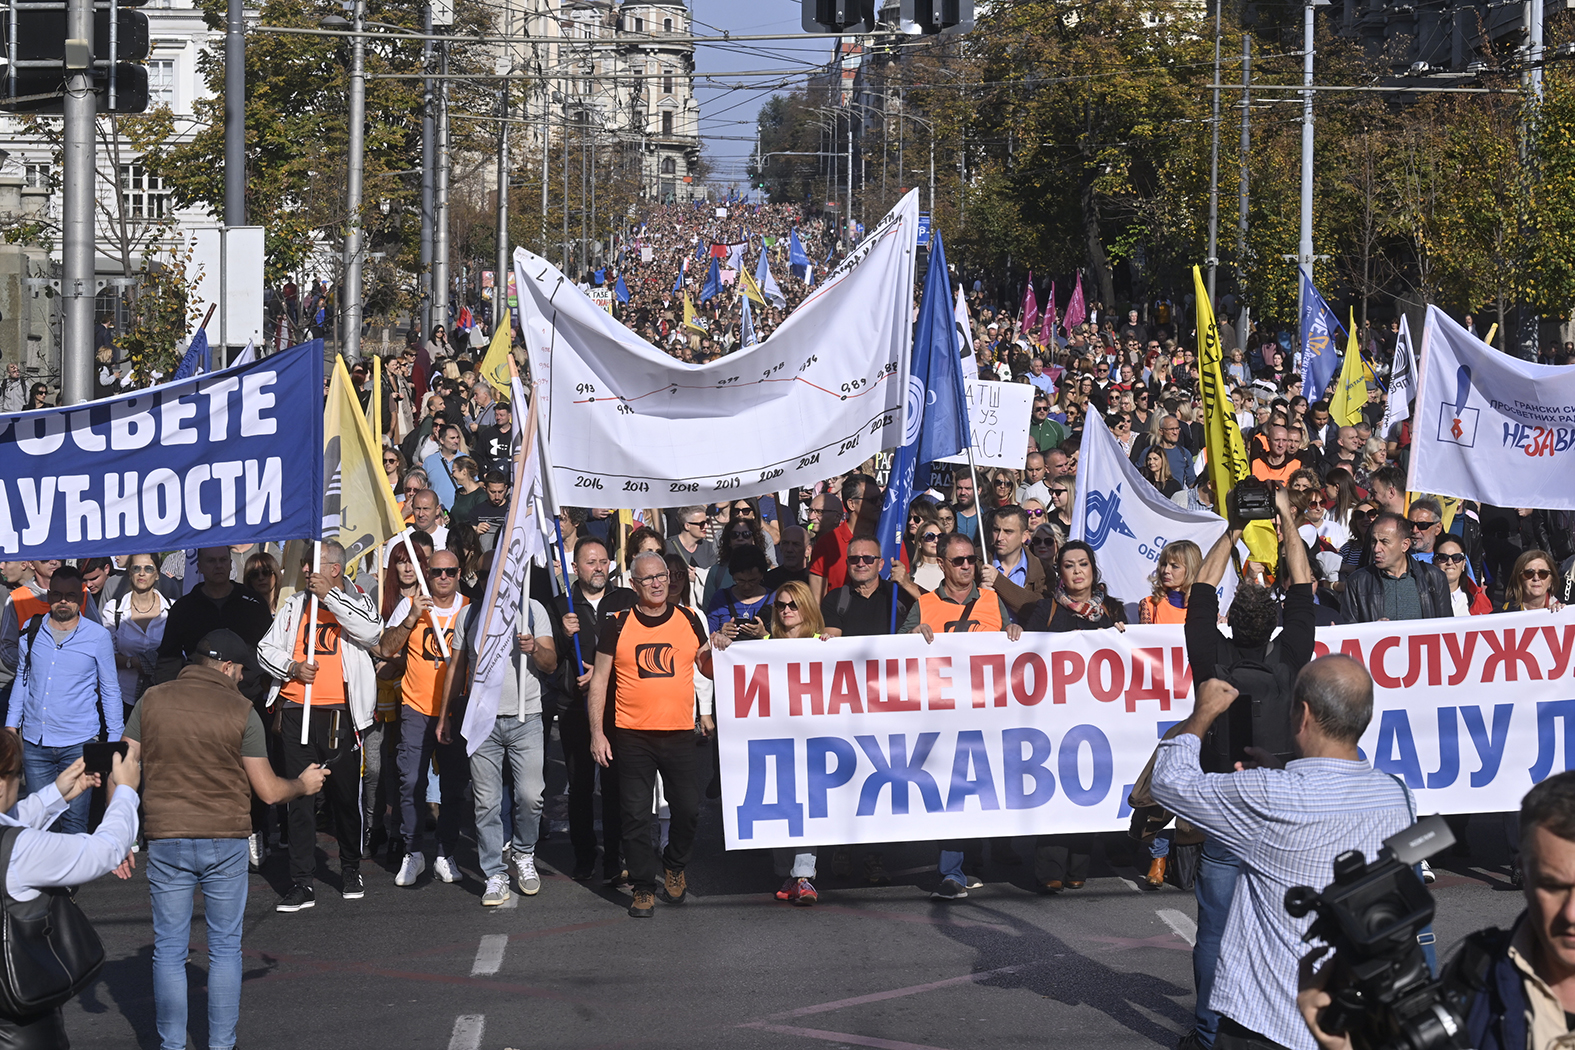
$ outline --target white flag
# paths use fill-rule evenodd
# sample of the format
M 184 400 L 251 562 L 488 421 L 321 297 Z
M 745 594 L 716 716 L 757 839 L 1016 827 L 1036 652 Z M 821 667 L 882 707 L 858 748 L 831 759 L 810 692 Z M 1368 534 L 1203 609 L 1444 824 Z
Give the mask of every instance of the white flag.
M 1575 368 L 1525 362 L 1494 350 L 1435 307 L 1429 305 L 1420 358 L 1420 376 L 1413 427 L 1408 490 L 1473 500 L 1500 507 L 1535 507 L 1575 511 Z
M 973 378 L 978 375 L 978 361 L 975 351 L 975 346 L 969 313 L 963 289 L 959 284 L 956 297 L 955 310 L 955 322 L 959 335 L 959 343 L 962 349 L 964 377 Z
M 1186 511 L 1154 489 L 1127 457 L 1096 411 L 1086 417 L 1069 538 L 1085 540 L 1096 552 L 1098 568 L 1109 596 L 1130 604 L 1154 593 L 1150 575 L 1156 571 L 1160 552 L 1168 542 L 1193 540 L 1204 554 L 1225 531 L 1226 521 L 1211 511 Z M 1234 593 L 1234 571 L 1227 571 L 1221 608 Z
M 1410 414 L 1409 402 L 1414 393 L 1416 368 L 1406 314 L 1402 313 L 1393 358 L 1385 412 L 1376 435 L 1382 439 L 1386 438 L 1392 426 L 1409 418 Z

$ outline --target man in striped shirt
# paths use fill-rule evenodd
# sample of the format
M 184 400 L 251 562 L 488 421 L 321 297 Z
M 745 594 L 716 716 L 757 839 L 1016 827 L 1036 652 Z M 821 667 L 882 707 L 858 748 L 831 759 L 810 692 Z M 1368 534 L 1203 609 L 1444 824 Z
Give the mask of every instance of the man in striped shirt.
M 1374 857 L 1385 839 L 1414 822 L 1414 803 L 1403 784 L 1359 757 L 1357 742 L 1372 718 L 1373 682 L 1360 663 L 1343 655 L 1329 655 L 1307 665 L 1296 678 L 1291 711 L 1297 757 L 1282 769 L 1261 768 L 1206 775 L 1198 763 L 1202 736 L 1239 695 L 1237 689 L 1218 677 L 1199 684 L 1195 709 L 1174 738 L 1160 743 L 1153 776 L 1154 800 L 1200 828 L 1242 861 L 1208 1006 L 1222 1015 L 1214 1050 L 1318 1050 L 1297 1009 L 1298 962 L 1308 949 L 1302 939 L 1312 919 L 1293 919 L 1284 908 L 1285 890 L 1294 885 L 1324 886 L 1332 879 L 1334 857 L 1352 848 Z

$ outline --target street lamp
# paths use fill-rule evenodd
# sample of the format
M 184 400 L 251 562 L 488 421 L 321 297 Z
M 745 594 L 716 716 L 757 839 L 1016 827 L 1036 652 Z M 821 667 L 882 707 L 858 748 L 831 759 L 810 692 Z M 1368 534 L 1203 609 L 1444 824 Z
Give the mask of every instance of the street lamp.
M 365 90 L 365 0 L 353 0 L 353 28 L 348 108 L 347 221 L 343 253 L 343 300 L 341 304 L 342 346 L 346 358 L 354 362 L 361 357 L 361 335 L 363 320 L 363 235 L 361 215 L 364 174 Z M 329 16 L 319 23 L 325 28 L 342 28 L 346 23 L 340 16 Z

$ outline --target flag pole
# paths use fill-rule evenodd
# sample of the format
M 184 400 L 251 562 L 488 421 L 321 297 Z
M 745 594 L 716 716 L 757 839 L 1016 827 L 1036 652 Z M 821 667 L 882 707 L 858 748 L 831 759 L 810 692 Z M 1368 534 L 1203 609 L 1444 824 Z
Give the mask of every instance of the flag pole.
M 307 663 L 313 662 L 315 655 L 315 640 L 319 610 L 319 599 L 314 593 L 309 596 L 310 611 L 308 629 L 304 651 Z M 304 745 L 308 744 L 313 681 L 306 681 L 304 690 L 302 723 L 300 743 Z M 319 574 L 321 570 L 321 558 L 322 546 L 321 541 L 313 541 L 313 574 Z
M 377 353 L 369 354 L 371 358 L 371 377 L 372 383 L 371 394 L 373 439 L 380 450 L 385 436 L 382 426 L 381 403 L 381 358 Z
M 529 633 L 534 636 L 533 630 L 530 626 L 529 609 L 532 571 L 528 568 L 523 573 L 521 598 L 517 615 L 520 634 Z M 525 719 L 525 705 L 523 701 L 527 677 L 530 673 L 528 667 L 529 657 L 519 661 L 517 672 L 517 721 L 523 723 Z M 518 650 L 518 643 L 516 639 L 515 650 L 516 656 L 521 655 Z M 540 511 L 539 504 L 536 509 Z
M 426 581 L 424 573 L 420 571 L 420 564 L 411 537 L 412 528 L 408 527 L 400 534 L 411 563 L 417 568 L 416 576 L 421 595 L 431 598 L 431 594 Z M 444 661 L 451 659 L 450 650 L 443 630 L 437 621 L 435 608 L 429 608 L 429 619 Z

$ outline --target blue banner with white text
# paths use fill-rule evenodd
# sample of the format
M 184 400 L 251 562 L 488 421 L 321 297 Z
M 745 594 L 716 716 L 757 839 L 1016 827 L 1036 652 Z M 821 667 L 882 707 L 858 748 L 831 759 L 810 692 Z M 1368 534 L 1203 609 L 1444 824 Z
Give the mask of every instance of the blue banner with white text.
M 17 414 L 0 421 L 0 557 L 10 561 L 128 554 L 316 536 L 321 526 L 323 442 L 323 343 L 319 339 L 254 362 L 99 401 Z

